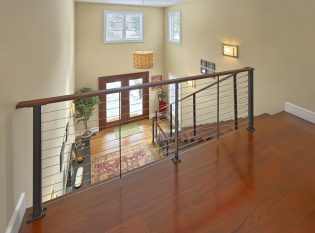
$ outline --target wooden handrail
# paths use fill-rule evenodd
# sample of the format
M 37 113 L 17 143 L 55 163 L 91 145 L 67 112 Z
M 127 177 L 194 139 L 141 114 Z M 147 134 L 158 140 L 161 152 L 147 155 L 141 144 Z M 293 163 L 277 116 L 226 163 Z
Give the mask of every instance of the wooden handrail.
M 205 87 L 199 90 L 192 93 L 187 96 L 184 97 L 177 102 L 180 102 L 190 97 L 203 91 L 213 86 L 217 85 L 217 83 L 220 83 L 234 76 L 234 74 L 227 76 L 220 80 Z M 176 102 L 169 104 L 171 105 L 176 104 L 174 103 Z
M 55 103 L 74 100 L 79 99 L 83 99 L 95 96 L 99 97 L 105 94 L 120 93 L 118 92 L 147 88 L 173 84 L 177 83 L 181 83 L 189 81 L 199 80 L 207 78 L 222 76 L 227 75 L 231 75 L 244 72 L 252 71 L 255 69 L 250 67 L 245 67 L 245 68 L 228 71 L 221 72 L 203 75 L 199 75 L 169 80 L 153 83 L 148 83 L 144 84 L 125 87 L 105 90 L 95 91 L 87 93 L 80 93 L 68 95 L 46 98 L 39 99 L 20 102 L 16 105 L 16 109 L 27 108 Z
M 205 87 L 192 93 L 187 96 L 184 97 L 177 102 L 180 102 L 190 97 L 203 91 L 213 86 L 217 85 L 218 81 L 220 83 L 226 80 L 235 76 L 235 74 L 234 74 L 227 76 L 220 80 Z M 174 102 L 169 105 L 171 105 L 175 104 L 175 102 Z M 166 108 L 168 107 L 163 107 Z

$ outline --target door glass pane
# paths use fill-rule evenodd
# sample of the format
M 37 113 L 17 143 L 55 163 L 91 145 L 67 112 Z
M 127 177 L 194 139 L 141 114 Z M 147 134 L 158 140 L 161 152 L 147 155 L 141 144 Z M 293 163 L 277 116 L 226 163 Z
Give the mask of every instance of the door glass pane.
M 130 117 L 134 117 L 136 116 L 143 115 L 143 90 L 141 89 L 135 89 L 137 90 L 133 90 L 129 91 L 129 113 Z M 129 80 L 129 86 L 139 85 L 143 83 L 143 82 L 142 78 L 137 79 Z
M 107 94 L 106 97 L 106 122 L 111 122 L 119 120 L 120 112 L 121 112 L 120 105 L 120 93 L 115 93 L 111 94 Z M 106 89 L 120 88 L 121 86 L 121 81 L 117 81 L 117 82 L 106 83 Z

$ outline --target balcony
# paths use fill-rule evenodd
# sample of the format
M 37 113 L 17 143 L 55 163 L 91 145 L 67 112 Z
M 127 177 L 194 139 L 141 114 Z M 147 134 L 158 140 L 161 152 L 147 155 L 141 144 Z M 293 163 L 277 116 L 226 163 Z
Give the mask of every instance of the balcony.
M 314 182 L 315 172 L 315 126 L 312 124 L 286 113 L 281 113 L 274 116 L 262 115 L 255 118 L 255 132 L 251 133 L 244 129 L 237 130 L 218 141 L 207 142 L 180 155 L 182 162 L 175 165 L 168 159 L 118 179 L 92 186 L 83 191 L 61 197 L 44 204 L 47 208 L 46 217 L 27 224 L 27 216 L 32 210 L 28 209 L 21 227 L 20 232 L 64 232 L 144 232 L 221 232 L 269 232 L 312 232 L 315 228 L 314 222 L 315 210 L 315 186 Z

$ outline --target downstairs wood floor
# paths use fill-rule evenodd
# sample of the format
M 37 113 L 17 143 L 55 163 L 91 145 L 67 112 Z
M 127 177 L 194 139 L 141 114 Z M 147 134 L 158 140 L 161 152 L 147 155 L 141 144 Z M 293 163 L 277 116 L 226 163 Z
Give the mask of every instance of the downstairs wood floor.
M 285 113 L 281 113 L 274 116 L 264 116 L 256 118 L 255 125 L 256 131 L 252 134 L 244 130 L 240 130 L 223 138 L 219 141 L 206 143 L 199 147 L 181 155 L 182 162 L 176 166 L 168 160 L 122 178 L 122 179 L 104 184 L 76 195 L 61 199 L 47 206 L 47 216 L 40 220 L 27 224 L 24 218 L 20 232 L 73 233 L 101 232 L 124 233 L 176 232 L 181 233 L 237 233 L 241 232 L 256 233 L 315 233 L 315 126 L 291 115 Z
M 115 130 L 119 127 L 113 127 L 101 131 L 91 138 L 90 145 L 90 154 L 91 158 L 103 156 L 110 153 L 119 151 L 119 138 Z M 137 125 L 141 132 L 128 136 L 122 137 L 121 142 L 122 152 L 127 151 L 133 146 L 139 144 L 146 144 L 151 145 L 156 153 L 154 153 L 154 159 L 157 160 L 161 158 L 163 154 L 158 145 L 152 145 L 152 120 L 148 119 L 144 119 L 146 120 L 141 120 L 131 124 Z M 160 120 L 159 123 L 163 128 L 167 129 L 169 126 L 169 120 Z M 122 126 L 128 126 L 127 125 Z

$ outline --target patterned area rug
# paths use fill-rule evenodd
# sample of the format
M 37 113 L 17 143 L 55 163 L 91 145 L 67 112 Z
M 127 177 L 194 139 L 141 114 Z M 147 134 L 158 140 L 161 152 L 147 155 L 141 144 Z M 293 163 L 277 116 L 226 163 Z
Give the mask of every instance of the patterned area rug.
M 137 168 L 145 165 L 154 161 L 155 155 L 158 153 L 154 151 L 153 145 L 145 143 L 141 143 L 134 146 L 130 146 L 126 147 L 122 152 L 122 171 L 123 173 Z M 103 181 L 113 177 L 119 175 L 120 170 L 119 166 L 120 164 L 119 151 L 111 153 L 105 155 L 94 158 L 91 162 L 91 182 L 95 183 Z

